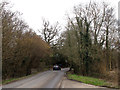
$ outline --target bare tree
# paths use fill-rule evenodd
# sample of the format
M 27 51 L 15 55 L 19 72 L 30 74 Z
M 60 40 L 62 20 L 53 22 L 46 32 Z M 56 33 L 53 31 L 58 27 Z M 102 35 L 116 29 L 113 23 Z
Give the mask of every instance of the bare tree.
M 19 13 L 17 12 L 13 12 L 8 8 L 7 7 L 7 3 L 0 3 L 0 7 L 3 6 L 2 9 L 2 16 L 0 16 L 0 19 L 2 19 L 2 80 L 16 77 L 20 77 L 22 76 L 31 74 L 31 70 L 32 68 L 37 69 L 41 69 L 41 65 L 43 67 L 47 66 L 45 64 L 49 62 L 48 60 L 50 52 L 50 46 L 44 41 L 34 32 L 29 27 L 24 21 L 19 18 Z M 8 4 L 9 6 L 9 3 Z
M 94 72 L 96 73 L 96 71 L 100 73 L 105 73 L 110 71 L 108 70 L 112 70 L 115 69 L 116 65 L 116 59 L 114 55 L 114 52 L 116 52 L 116 57 L 118 52 L 116 51 L 115 42 L 117 42 L 118 38 L 117 38 L 118 36 L 116 28 L 116 19 L 114 16 L 114 9 L 104 2 L 99 5 L 100 4 L 95 2 L 91 3 L 91 1 L 89 4 L 85 5 L 85 6 L 80 4 L 80 5 L 74 7 L 74 17 L 69 17 L 68 22 L 68 26 L 66 26 L 66 34 L 65 32 L 61 35 L 65 35 L 63 36 L 61 41 L 63 41 L 61 45 L 62 53 L 68 56 L 69 61 L 71 65 L 74 64 L 73 66 L 74 66 L 74 70 L 79 68 L 81 70 L 77 70 L 77 73 L 82 71 L 84 75 L 84 71 L 87 74 Z M 95 63 L 95 65 L 94 66 L 91 64 Z M 106 51 L 108 52 L 106 55 Z M 106 50 L 109 49 L 109 51 Z M 76 67 L 77 65 L 77 68 L 75 68 Z M 90 67 L 92 68 L 89 68 Z
M 43 20 L 43 24 L 42 33 L 41 33 L 44 40 L 49 44 L 53 44 L 57 37 L 55 37 L 59 34 L 58 33 L 61 29 L 58 22 L 54 25 L 50 25 L 50 22 L 45 20 Z

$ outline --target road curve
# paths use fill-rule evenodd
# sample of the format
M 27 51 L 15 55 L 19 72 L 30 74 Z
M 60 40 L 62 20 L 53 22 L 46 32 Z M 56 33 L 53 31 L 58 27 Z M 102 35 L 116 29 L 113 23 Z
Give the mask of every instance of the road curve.
M 40 73 L 31 77 L 27 78 L 23 80 L 18 81 L 5 85 L 2 86 L 2 88 L 59 88 L 59 85 L 61 81 L 64 76 L 65 72 L 69 69 L 63 69 L 60 71 L 51 71 L 53 70 L 49 71 L 46 71 L 42 73 Z

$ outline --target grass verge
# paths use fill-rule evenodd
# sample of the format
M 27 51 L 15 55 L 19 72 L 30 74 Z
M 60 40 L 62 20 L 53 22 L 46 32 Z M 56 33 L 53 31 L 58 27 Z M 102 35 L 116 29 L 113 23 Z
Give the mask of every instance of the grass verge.
M 96 78 L 84 76 L 82 76 L 74 74 L 69 74 L 68 72 L 67 77 L 68 79 L 78 81 L 84 83 L 93 85 L 98 86 L 106 87 L 111 88 L 116 88 L 116 89 L 120 88 L 120 87 L 116 86 L 112 86 L 112 84 L 104 80 Z
M 38 73 L 40 72 L 38 72 L 30 75 L 17 78 L 12 78 L 5 80 L 2 81 L 2 83 L 3 85 L 13 82 L 27 78 L 32 76 Z
M 68 74 L 68 78 L 71 79 L 75 80 L 88 84 L 90 84 L 98 86 L 104 86 L 109 85 L 103 80 L 102 80 L 95 78 L 83 76 L 81 76 L 73 74 Z
M 3 85 L 13 82 L 27 78 L 28 78 L 37 74 L 40 73 L 40 72 L 36 72 L 37 73 L 34 73 L 30 75 L 17 78 L 12 78 L 5 80 L 2 81 L 2 85 Z M 41 71 L 42 72 L 45 71 L 50 70 L 48 69 L 43 69 L 45 70 Z M 1 84 L 1 83 L 0 82 L 0 84 Z

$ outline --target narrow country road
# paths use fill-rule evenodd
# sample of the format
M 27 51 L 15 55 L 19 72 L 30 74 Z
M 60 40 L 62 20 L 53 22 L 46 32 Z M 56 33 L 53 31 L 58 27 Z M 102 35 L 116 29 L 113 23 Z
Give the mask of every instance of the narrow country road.
M 49 71 L 48 71 L 41 73 L 38 74 L 29 78 L 27 78 L 23 80 L 18 81 L 5 85 L 2 86 L 2 88 L 59 88 L 59 85 L 62 80 L 62 77 L 63 79 L 65 72 L 69 69 L 63 69 L 60 71 L 51 71 L 53 70 Z
M 102 87 L 91 85 L 78 82 L 69 80 L 63 76 L 66 74 L 64 73 L 70 69 L 66 68 L 64 69 L 63 69 L 60 71 L 53 71 L 51 70 L 40 73 L 38 73 L 38 74 L 28 78 L 21 80 L 8 84 L 2 86 L 3 90 L 8 90 L 8 88 L 32 88 L 30 89 L 35 88 L 93 88 L 102 89 L 100 88 L 107 90 L 105 89 L 109 90 L 109 89 Z

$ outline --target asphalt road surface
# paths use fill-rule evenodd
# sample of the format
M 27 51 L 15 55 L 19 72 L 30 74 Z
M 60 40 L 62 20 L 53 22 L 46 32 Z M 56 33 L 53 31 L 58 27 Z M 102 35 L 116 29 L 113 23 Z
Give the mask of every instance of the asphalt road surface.
M 32 89 L 37 88 L 97 88 L 97 90 L 100 89 L 105 90 L 109 90 L 109 89 L 102 87 L 91 85 L 78 82 L 70 80 L 68 80 L 65 76 L 64 78 L 65 72 L 69 70 L 68 68 L 65 69 L 60 70 L 62 71 L 51 71 L 53 70 L 42 72 L 43 73 L 39 73 L 35 75 L 25 79 L 21 80 L 8 84 L 2 86 L 3 90 L 8 90 L 8 88 L 19 88 L 17 89 L 22 88 L 32 88 L 30 89 L 34 88 Z M 1 86 L 0 88 L 1 90 Z M 113 90 L 112 88 L 111 90 Z
M 42 73 L 40 73 L 31 77 L 27 78 L 23 80 L 18 81 L 5 85 L 2 86 L 2 88 L 59 88 L 60 84 L 62 80 L 62 77 L 63 79 L 65 72 L 69 69 L 63 69 L 60 71 L 51 71 L 53 70 L 49 71 L 46 71 Z

